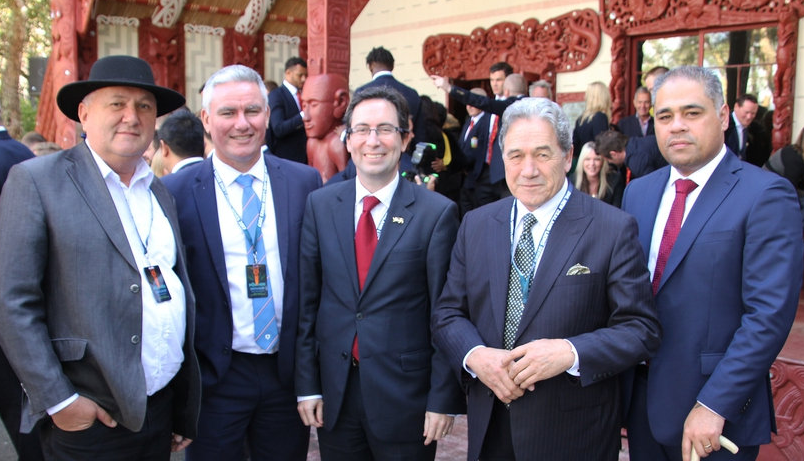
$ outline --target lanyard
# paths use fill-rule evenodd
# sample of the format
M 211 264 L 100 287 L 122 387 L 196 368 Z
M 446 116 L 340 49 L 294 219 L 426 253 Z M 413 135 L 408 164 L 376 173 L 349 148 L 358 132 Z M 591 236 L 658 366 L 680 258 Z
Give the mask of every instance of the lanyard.
M 148 256 L 148 245 L 153 223 L 154 216 L 153 211 L 152 191 L 148 187 L 149 222 L 148 231 L 144 239 L 142 238 L 138 227 L 130 206 L 127 195 L 123 189 L 122 194 L 126 205 L 126 209 L 133 225 L 139 241 L 141 244 L 146 261 L 150 264 Z
M 246 241 L 249 246 L 253 259 L 254 264 L 258 264 L 257 257 L 257 243 L 260 237 L 266 213 L 266 202 L 268 185 L 267 182 L 267 168 L 263 161 L 263 186 L 262 190 L 260 211 L 254 237 L 249 233 L 248 229 L 241 216 L 236 210 L 231 201 L 227 190 L 217 170 L 213 168 L 215 180 L 232 212 L 239 226 L 245 235 Z
M 512 205 L 510 227 L 511 231 L 510 235 L 511 249 L 511 262 L 512 266 L 516 271 L 518 276 L 522 291 L 523 304 L 527 302 L 531 283 L 535 270 L 536 264 L 540 260 L 553 225 L 566 204 L 571 194 L 571 187 L 568 187 L 559 204 L 543 232 L 538 245 L 536 249 L 533 262 L 530 267 L 525 270 L 518 267 L 514 258 L 515 252 L 514 238 L 517 219 L 517 200 L 515 199 Z

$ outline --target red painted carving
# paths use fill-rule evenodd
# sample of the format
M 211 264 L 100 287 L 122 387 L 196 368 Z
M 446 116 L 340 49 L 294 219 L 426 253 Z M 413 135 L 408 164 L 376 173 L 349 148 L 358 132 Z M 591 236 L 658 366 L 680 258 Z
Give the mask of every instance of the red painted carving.
M 623 116 L 630 96 L 624 93 L 631 86 L 627 80 L 631 74 L 623 71 L 628 68 L 626 46 L 629 38 L 648 34 L 671 33 L 675 34 L 713 27 L 745 26 L 763 22 L 779 22 L 779 43 L 777 51 L 777 72 L 775 76 L 774 101 L 776 108 L 774 115 L 773 146 L 775 150 L 791 141 L 792 116 L 798 19 L 804 16 L 804 8 L 799 1 L 757 0 L 654 0 L 650 2 L 636 2 L 632 0 L 600 0 L 603 31 L 612 37 L 612 83 L 610 87 L 613 96 L 612 119 L 616 120 Z
M 231 29 L 227 28 L 224 38 L 224 44 L 223 55 L 224 65 L 239 64 L 249 67 L 256 70 L 261 73 L 264 61 L 263 54 L 264 47 L 262 41 L 258 39 L 258 35 L 247 35 L 239 33 Z
M 155 84 L 167 87 L 184 94 L 185 79 L 184 52 L 184 34 L 181 24 L 171 28 L 166 28 L 155 26 L 148 17 L 140 21 L 139 32 L 139 50 L 140 58 L 145 59 L 151 66 L 154 74 Z
M 517 72 L 526 72 L 554 82 L 556 72 L 571 72 L 586 68 L 598 55 L 601 40 L 599 17 L 593 9 L 577 10 L 541 23 L 535 19 L 528 19 L 520 25 L 512 22 L 502 22 L 487 29 L 477 28 L 469 36 L 457 34 L 441 34 L 428 37 L 425 41 L 423 53 L 423 65 L 426 72 L 466 80 L 484 79 L 488 77 L 488 69 L 494 62 L 505 61 L 512 65 Z
M 350 24 L 353 24 L 356 19 L 365 7 L 370 0 L 350 0 L 349 10 Z
M 308 12 L 308 75 L 327 74 L 339 74 L 348 80 L 350 57 L 350 29 L 351 23 L 349 19 L 350 0 L 308 0 L 307 4 Z
M 345 128 L 342 119 L 350 100 L 347 80 L 340 74 L 319 74 L 308 77 L 305 83 L 301 98 L 305 129 L 308 138 L 307 143 L 307 152 L 308 164 L 317 169 L 325 182 L 338 172 L 344 169 L 348 160 L 348 154 L 340 136 Z
M 804 391 L 804 367 L 799 363 L 794 363 L 783 360 L 778 360 L 771 366 L 771 384 L 774 397 L 778 430 L 776 434 L 772 435 L 772 444 L 763 445 L 759 459 L 767 461 L 774 460 L 804 460 L 804 402 L 802 398 Z
M 85 34 L 79 34 L 77 38 L 78 50 L 78 71 L 77 80 L 84 80 L 88 78 L 91 67 L 98 58 L 97 35 L 97 22 L 92 21 L 88 26 Z
M 39 116 L 45 119 L 50 119 L 50 123 L 43 123 L 43 127 L 48 131 L 43 134 L 47 139 L 52 139 L 61 146 L 66 148 L 75 144 L 76 132 L 75 123 L 62 114 L 56 106 L 55 97 L 61 87 L 78 79 L 78 57 L 77 53 L 76 12 L 78 8 L 77 0 L 51 0 L 52 32 L 53 45 L 49 63 L 51 92 L 43 92 L 40 102 L 40 112 L 45 111 Z
M 92 11 L 94 7 L 94 0 L 78 0 L 76 11 L 76 32 L 80 35 L 85 35 L 88 30 L 94 25 L 94 21 L 92 21 Z

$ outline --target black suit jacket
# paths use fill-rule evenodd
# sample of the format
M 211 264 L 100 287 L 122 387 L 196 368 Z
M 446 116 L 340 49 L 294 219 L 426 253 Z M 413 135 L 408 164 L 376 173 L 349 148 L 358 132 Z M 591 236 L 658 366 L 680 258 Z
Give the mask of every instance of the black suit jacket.
M 653 117 L 649 118 L 647 132 L 643 135 L 640 122 L 636 114 L 620 120 L 617 125 L 621 132 L 630 138 L 637 137 L 641 137 L 654 134 L 654 124 Z
M 459 142 L 463 153 L 467 162 L 469 171 L 464 182 L 464 188 L 470 189 L 473 188 L 482 171 L 487 153 L 489 130 L 490 115 L 484 112 L 469 132 L 472 117 L 468 117 L 461 131 Z
M 13 139 L 6 130 L 0 130 L 0 192 L 7 177 L 8 173 L 12 166 L 23 161 L 34 157 L 34 154 L 23 144 Z
M 630 138 L 627 142 L 626 149 L 626 165 L 631 171 L 631 180 L 643 176 L 667 165 L 667 162 L 659 149 L 655 135 L 652 134 L 647 136 Z
M 270 92 L 268 97 L 270 110 L 269 121 L 269 133 L 266 137 L 272 153 L 279 157 L 295 161 L 300 163 L 307 164 L 307 138 L 301 115 L 294 96 L 282 83 L 278 88 Z
M 509 406 L 514 451 L 518 460 L 617 460 L 620 443 L 620 401 L 617 374 L 647 358 L 659 345 L 660 330 L 654 306 L 646 263 L 639 244 L 635 220 L 621 211 L 574 189 L 566 206 L 555 222 L 533 281 L 533 285 L 516 335 L 515 347 L 540 338 L 565 338 L 571 341 L 579 354 L 580 378 L 564 373 L 540 382 Z M 433 318 L 435 344 L 444 350 L 454 370 L 463 372 L 463 360 L 470 350 L 479 345 L 502 349 L 511 256 L 510 223 L 513 198 L 506 198 L 467 213 L 461 225 L 453 251 L 448 278 Z M 469 459 L 477 460 L 490 422 L 495 395 L 479 379 L 471 379 L 468 388 Z M 579 265 L 587 267 L 589 273 L 569 276 L 570 269 Z
M 351 346 L 356 333 L 359 337 L 361 390 L 368 423 L 377 438 L 383 441 L 422 441 L 425 411 L 447 414 L 464 413 L 465 398 L 442 353 L 434 348 L 429 327 L 432 309 L 442 289 L 449 263 L 449 255 L 459 223 L 456 204 L 439 195 L 401 178 L 390 205 L 363 289 L 359 289 L 354 246 L 355 179 L 336 184 L 310 194 L 306 207 L 301 240 L 301 264 L 302 297 L 297 348 L 296 391 L 298 396 L 323 395 L 324 428 L 332 430 L 341 411 L 350 368 Z
M 738 155 L 741 159 L 757 166 L 762 167 L 770 156 L 771 150 L 770 136 L 760 124 L 754 121 L 748 126 L 746 134 L 747 139 L 743 150 L 740 150 L 739 139 L 733 113 L 729 114 L 729 125 L 725 133 L 725 143 L 730 150 Z

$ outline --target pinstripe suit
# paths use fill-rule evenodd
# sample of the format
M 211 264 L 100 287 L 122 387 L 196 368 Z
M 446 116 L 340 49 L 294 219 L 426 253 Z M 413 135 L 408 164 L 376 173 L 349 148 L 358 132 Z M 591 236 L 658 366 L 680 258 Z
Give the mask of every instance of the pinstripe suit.
M 653 306 L 647 268 L 638 242 L 636 222 L 621 211 L 574 190 L 571 197 L 555 222 L 533 281 L 531 292 L 516 335 L 515 347 L 539 338 L 567 338 L 578 350 L 580 377 L 565 373 L 537 383 L 534 390 L 513 401 L 509 408 L 512 442 L 516 459 L 617 460 L 619 444 L 619 384 L 615 375 L 649 356 L 659 346 L 659 326 Z M 513 198 L 507 198 L 467 213 L 459 230 L 445 287 L 433 317 L 434 337 L 437 346 L 446 352 L 452 368 L 462 372 L 464 356 L 475 346 L 502 347 L 511 251 L 510 222 Z M 478 460 L 484 443 L 497 443 L 487 438 L 495 396 L 486 385 L 474 378 L 468 384 L 469 460 Z M 591 273 L 568 276 L 568 269 L 577 264 L 588 267 Z

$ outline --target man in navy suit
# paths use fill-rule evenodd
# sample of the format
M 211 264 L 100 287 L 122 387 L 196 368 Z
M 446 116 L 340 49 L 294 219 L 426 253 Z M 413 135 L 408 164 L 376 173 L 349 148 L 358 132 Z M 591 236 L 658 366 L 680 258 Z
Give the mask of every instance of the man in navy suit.
M 205 160 L 168 176 L 166 184 L 176 199 L 180 225 L 188 256 L 189 276 L 197 298 L 197 350 L 201 367 L 203 395 L 196 448 L 187 452 L 187 460 L 243 459 L 246 440 L 252 459 L 305 460 L 309 436 L 296 411 L 293 377 L 299 296 L 298 273 L 299 236 L 304 203 L 309 192 L 321 186 L 320 175 L 313 168 L 263 153 L 261 148 L 267 119 L 267 94 L 262 78 L 252 69 L 239 65 L 224 67 L 211 76 L 204 86 L 201 118 L 214 146 L 214 154 Z
M 738 154 L 739 158 L 759 167 L 763 166 L 771 154 L 771 147 L 770 136 L 760 123 L 755 121 L 759 108 L 758 100 L 753 94 L 743 94 L 736 99 L 734 108 L 729 119 L 729 125 L 725 132 L 725 143 L 732 152 Z
M 429 328 L 431 312 L 445 280 L 451 247 L 459 224 L 456 203 L 400 177 L 398 170 L 399 157 L 411 137 L 407 127 L 408 114 L 404 99 L 397 91 L 386 87 L 372 87 L 356 93 L 346 113 L 346 144 L 357 171 L 357 177 L 311 193 L 306 205 L 301 241 L 302 304 L 300 309 L 296 367 L 296 387 L 299 413 L 305 424 L 317 427 L 322 460 L 434 460 L 437 442 L 451 431 L 453 415 L 464 411 L 464 396 L 455 375 L 451 372 L 442 353 L 433 347 Z
M 493 191 L 488 180 L 488 168 L 485 162 L 488 144 L 489 126 L 490 115 L 474 106 L 466 105 L 468 117 L 461 132 L 459 142 L 461 150 L 467 160 L 469 170 L 462 186 L 461 195 L 461 213 L 464 214 L 468 211 L 495 200 Z M 469 90 L 473 93 L 485 97 L 486 91 L 478 87 Z
M 715 460 L 754 460 L 761 444 L 768 443 L 776 425 L 768 371 L 786 339 L 796 312 L 802 276 L 802 230 L 796 193 L 787 180 L 741 161 L 724 145 L 724 131 L 728 125 L 729 114 L 718 75 L 699 67 L 680 67 L 658 78 L 655 84 L 655 128 L 659 147 L 670 165 L 629 183 L 622 208 L 636 217 L 641 245 L 652 275 L 656 304 L 663 331 L 662 343 L 647 367 L 638 367 L 628 424 L 631 460 L 689 460 L 693 449 L 700 456 Z M 722 434 L 740 447 L 737 456 L 725 451 L 718 440 Z
M 270 142 L 270 149 L 276 156 L 302 163 L 307 165 L 307 138 L 303 123 L 303 115 L 300 98 L 302 89 L 307 76 L 307 63 L 299 57 L 292 57 L 286 61 L 283 83 L 277 89 L 269 93 L 268 102 L 270 108 L 268 133 L 266 137 Z
M 620 401 L 617 374 L 647 358 L 658 347 L 660 334 L 644 260 L 640 251 L 635 220 L 621 211 L 574 189 L 565 178 L 572 162 L 571 127 L 560 105 L 543 98 L 527 98 L 513 104 L 504 112 L 500 134 L 506 179 L 513 196 L 467 213 L 458 232 L 446 284 L 433 317 L 434 343 L 447 354 L 451 367 L 468 381 L 469 460 L 617 460 L 620 446 Z
M 618 123 L 618 127 L 622 133 L 631 138 L 643 137 L 654 134 L 653 120 L 650 113 L 651 105 L 651 95 L 647 88 L 643 87 L 638 87 L 635 92 L 634 99 L 634 104 L 636 112 L 634 115 L 621 119 Z

